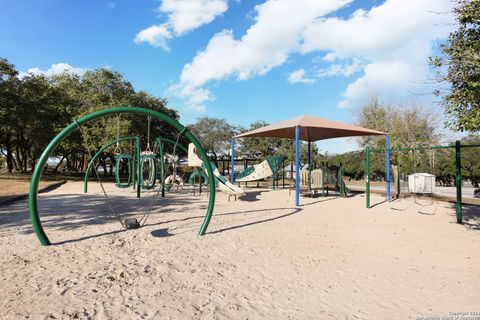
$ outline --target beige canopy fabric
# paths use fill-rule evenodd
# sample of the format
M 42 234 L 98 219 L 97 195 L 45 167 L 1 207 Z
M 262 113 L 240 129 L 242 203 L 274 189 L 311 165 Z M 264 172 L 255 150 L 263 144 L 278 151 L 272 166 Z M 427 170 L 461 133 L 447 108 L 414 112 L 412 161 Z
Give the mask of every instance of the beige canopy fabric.
M 356 126 L 305 115 L 303 115 L 298 117 L 277 123 L 237 135 L 236 138 L 243 137 L 274 137 L 295 139 L 295 128 L 300 127 L 300 140 L 312 142 L 319 140 L 342 137 L 377 135 L 385 135 L 385 133 L 378 131 Z

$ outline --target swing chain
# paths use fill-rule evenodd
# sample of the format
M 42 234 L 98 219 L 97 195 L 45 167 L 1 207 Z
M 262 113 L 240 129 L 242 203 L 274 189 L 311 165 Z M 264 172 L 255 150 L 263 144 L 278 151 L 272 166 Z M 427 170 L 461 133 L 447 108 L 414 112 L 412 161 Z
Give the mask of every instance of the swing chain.
M 140 218 L 139 223 L 142 227 L 145 225 L 148 218 L 152 212 L 155 202 L 154 200 L 157 198 L 160 193 L 162 188 L 160 186 L 156 194 L 150 197 L 150 205 L 148 209 L 142 217 Z M 176 153 L 176 148 L 179 142 L 180 138 L 188 129 L 189 128 L 185 127 L 177 134 L 176 142 L 174 145 L 173 151 L 173 155 L 177 154 Z M 164 168 L 163 176 L 165 177 L 166 174 L 168 169 Z
M 101 179 L 96 167 L 94 163 L 92 167 L 94 171 L 101 188 L 107 204 L 123 228 L 126 229 L 126 227 L 124 223 L 117 212 L 116 211 L 112 203 L 110 198 L 108 196 L 104 187 Z M 86 140 L 86 136 L 83 131 L 80 125 L 81 124 L 76 121 L 78 120 L 74 120 L 80 132 Z M 87 143 L 86 149 L 91 160 L 92 159 L 93 159 L 90 149 Z
M 117 123 L 116 140 L 116 147 L 114 151 L 114 155 L 118 155 L 122 153 L 122 149 L 120 147 L 120 141 L 119 143 L 120 135 L 120 114 L 118 114 L 117 117 Z
M 151 120 L 151 116 L 148 116 L 147 119 L 147 146 L 145 151 L 147 152 L 151 152 L 150 145 L 150 134 Z

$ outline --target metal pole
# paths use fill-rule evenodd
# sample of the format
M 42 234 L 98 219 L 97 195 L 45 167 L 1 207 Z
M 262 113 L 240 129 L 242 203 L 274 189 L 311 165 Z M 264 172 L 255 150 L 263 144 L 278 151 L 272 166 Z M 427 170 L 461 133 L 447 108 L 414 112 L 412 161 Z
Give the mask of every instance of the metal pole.
M 309 191 L 311 191 L 311 143 L 312 142 L 308 141 L 308 181 Z
M 136 160 L 137 164 L 136 168 L 137 174 L 137 181 L 136 179 L 137 187 L 137 198 L 140 198 L 141 188 L 141 179 L 140 175 L 141 173 L 140 156 L 141 150 L 140 141 L 140 137 L 137 137 L 135 141 L 136 155 Z
M 462 186 L 461 163 L 461 148 L 460 141 L 457 140 L 455 143 L 455 148 L 456 170 L 456 190 L 457 196 L 456 209 L 457 223 L 463 223 L 462 200 Z
M 197 169 L 197 171 L 199 175 L 199 192 L 200 196 L 202 192 L 202 177 L 201 172 L 203 172 L 199 169 Z
M 272 177 L 273 181 L 272 182 L 272 189 L 275 190 L 275 184 L 276 174 L 273 174 Z
M 326 196 L 325 195 L 324 192 L 325 188 L 324 184 L 325 174 L 325 161 L 322 161 L 322 183 L 321 181 L 322 189 L 322 197 Z
M 370 208 L 370 154 L 369 156 L 370 152 L 368 144 L 366 147 L 366 190 L 366 208 Z
M 346 196 L 346 194 L 344 194 L 343 185 L 343 171 L 342 162 L 340 162 L 338 177 L 339 181 L 340 193 L 341 196 Z
M 327 185 L 326 192 L 326 196 L 329 196 L 329 191 L 328 184 L 332 183 L 331 182 L 329 177 L 327 174 Z M 325 164 L 325 168 L 328 169 L 328 161 L 326 161 Z
M 164 143 L 160 142 L 159 145 L 160 164 L 161 174 L 160 176 L 161 180 L 161 196 L 162 198 L 165 197 L 165 170 L 164 172 L 165 165 L 164 161 L 163 144 Z
M 389 135 L 386 135 L 386 197 L 388 202 L 390 202 L 391 195 L 390 184 L 391 177 L 390 176 L 390 139 Z
M 300 194 L 299 186 L 300 174 L 299 170 L 300 166 L 300 131 L 298 125 L 295 129 L 295 163 L 296 169 L 295 178 L 296 176 L 295 187 L 296 191 L 295 200 L 296 207 L 299 207 L 299 192 Z
M 235 140 L 236 139 L 232 138 L 231 143 L 231 164 L 230 177 L 230 181 L 233 185 L 235 179 L 234 174 L 234 169 L 235 163 L 234 159 L 235 147 Z

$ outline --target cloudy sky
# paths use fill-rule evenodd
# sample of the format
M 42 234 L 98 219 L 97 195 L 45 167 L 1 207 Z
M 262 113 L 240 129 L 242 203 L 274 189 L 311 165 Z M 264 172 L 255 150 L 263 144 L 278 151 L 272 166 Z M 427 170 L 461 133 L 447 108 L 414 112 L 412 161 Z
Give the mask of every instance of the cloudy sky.
M 0 56 L 6 58 L 23 72 L 54 74 L 65 70 L 80 74 L 89 68 L 108 67 L 123 74 L 137 88 L 168 99 L 169 106 L 180 111 L 181 122 L 190 123 L 200 116 L 222 117 L 232 124 L 247 126 L 253 121 L 264 120 L 271 123 L 304 114 L 350 123 L 355 121 L 355 110 L 374 95 L 387 102 L 405 102 L 415 99 L 427 104 L 435 103 L 428 82 L 432 77 L 427 58 L 435 53 L 453 27 L 450 11 L 453 4 L 450 0 L 270 0 L 263 1 L 243 0 L 155 0 L 130 1 L 0 0 Z M 342 151 L 355 146 L 349 139 L 322 143 L 321 150 Z

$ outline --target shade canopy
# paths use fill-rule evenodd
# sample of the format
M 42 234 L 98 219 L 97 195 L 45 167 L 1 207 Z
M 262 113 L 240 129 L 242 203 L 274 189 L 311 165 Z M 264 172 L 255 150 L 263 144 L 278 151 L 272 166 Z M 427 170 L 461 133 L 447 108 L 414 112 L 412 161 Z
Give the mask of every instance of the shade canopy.
M 319 140 L 342 137 L 380 135 L 385 135 L 385 133 L 378 131 L 356 126 L 305 115 L 303 115 L 298 117 L 277 123 L 237 135 L 236 137 L 274 137 L 295 139 L 295 128 L 298 127 L 300 132 L 300 140 L 312 142 Z

